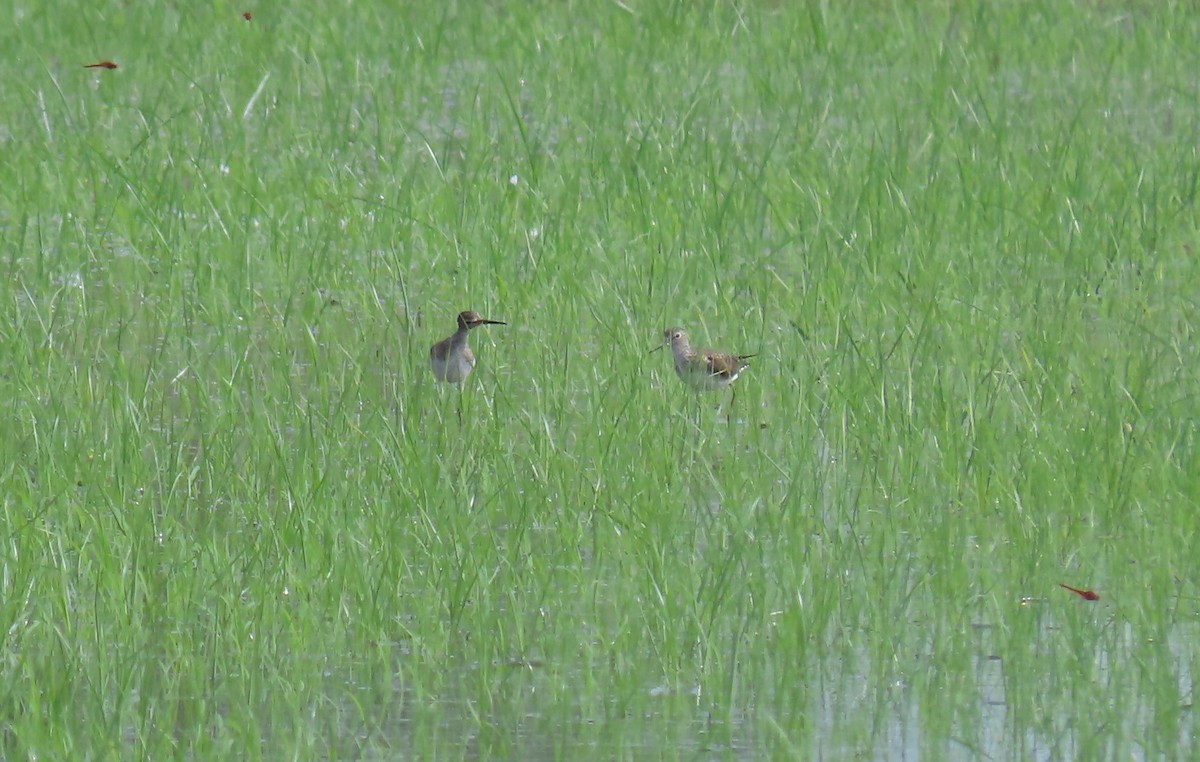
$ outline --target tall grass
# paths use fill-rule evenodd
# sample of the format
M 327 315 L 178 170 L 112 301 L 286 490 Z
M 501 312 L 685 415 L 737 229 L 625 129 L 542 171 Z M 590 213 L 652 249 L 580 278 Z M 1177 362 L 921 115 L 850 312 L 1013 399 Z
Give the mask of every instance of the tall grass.
M 1189 5 L 1019 3 L 996 7 L 648 3 L 255 7 L 14 8 L 2 44 L 0 203 L 0 481 L 2 493 L 0 744 L 11 758 L 780 758 L 1184 758 L 1193 750 L 1197 626 L 1194 269 L 1199 17 Z M 688 392 L 653 345 L 672 323 L 723 349 L 759 353 L 729 398 Z M 426 351 L 467 307 L 509 322 L 471 334 L 480 366 L 461 390 L 433 385 Z M 1060 582 L 1100 592 L 1090 603 L 1058 587 Z

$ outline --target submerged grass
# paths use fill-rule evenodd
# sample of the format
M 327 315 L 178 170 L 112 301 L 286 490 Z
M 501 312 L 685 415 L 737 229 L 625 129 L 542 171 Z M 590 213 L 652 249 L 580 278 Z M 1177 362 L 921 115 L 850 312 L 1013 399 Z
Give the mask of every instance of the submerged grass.
M 6 757 L 483 758 L 798 757 L 1185 758 L 1193 752 L 1197 636 L 1195 356 L 1198 13 L 1188 5 L 1018 3 L 999 8 L 646 4 L 388 7 L 316 5 L 241 13 L 222 8 L 16 10 L 5 43 L 0 207 L 0 405 L 2 505 L 0 740 Z M 679 323 L 719 348 L 758 353 L 730 410 L 679 385 L 664 354 L 647 355 L 664 326 Z M 511 323 L 473 333 L 480 367 L 462 391 L 433 386 L 425 353 L 467 307 Z M 1060 581 L 1101 592 L 1091 604 L 1056 586 Z M 118 70 L 80 68 L 111 57 Z

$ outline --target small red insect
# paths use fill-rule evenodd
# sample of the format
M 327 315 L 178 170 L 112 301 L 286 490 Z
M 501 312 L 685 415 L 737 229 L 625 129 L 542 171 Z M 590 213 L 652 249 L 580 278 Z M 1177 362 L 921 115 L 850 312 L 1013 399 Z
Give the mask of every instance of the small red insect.
M 87 69 L 94 68 L 117 69 L 118 65 L 111 61 L 107 60 L 84 66 L 83 68 Z
M 1090 601 L 1095 601 L 1100 599 L 1099 595 L 1093 591 L 1072 587 L 1065 584 L 1059 583 L 1059 586 L 1065 589 L 1075 593 L 1084 599 Z
M 247 11 L 242 14 L 243 18 L 248 21 L 252 20 L 253 17 L 251 12 Z

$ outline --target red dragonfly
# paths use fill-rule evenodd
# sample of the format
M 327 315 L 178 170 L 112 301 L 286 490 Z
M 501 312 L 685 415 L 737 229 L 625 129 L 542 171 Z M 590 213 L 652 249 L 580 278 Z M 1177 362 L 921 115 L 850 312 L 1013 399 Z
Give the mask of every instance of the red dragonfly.
M 1096 592 L 1089 590 L 1076 588 L 1065 584 L 1059 583 L 1059 586 L 1067 590 L 1075 593 L 1084 599 L 1090 601 L 1096 601 L 1100 599 L 1100 597 Z
M 92 68 L 117 69 L 118 65 L 111 61 L 107 60 L 85 66 L 82 68 L 88 69 Z
M 242 14 L 243 18 L 248 21 L 252 20 L 252 16 L 253 17 L 251 12 L 247 11 Z

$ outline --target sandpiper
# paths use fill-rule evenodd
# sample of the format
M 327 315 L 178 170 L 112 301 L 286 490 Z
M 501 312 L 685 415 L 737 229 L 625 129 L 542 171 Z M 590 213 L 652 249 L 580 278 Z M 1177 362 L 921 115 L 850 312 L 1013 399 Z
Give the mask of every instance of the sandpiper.
M 474 311 L 463 311 L 457 317 L 458 329 L 453 335 L 433 345 L 430 351 L 431 366 L 436 379 L 442 382 L 459 383 L 465 380 L 472 371 L 476 362 L 474 354 L 469 346 L 468 337 L 470 330 L 481 325 L 507 325 L 503 322 L 484 318 Z
M 709 349 L 697 349 L 692 347 L 686 331 L 679 327 L 671 327 L 664 331 L 662 344 L 654 348 L 652 352 L 669 345 L 673 351 L 675 370 L 680 379 L 697 391 L 717 390 L 729 387 L 749 365 L 745 361 L 756 354 L 728 354 Z

